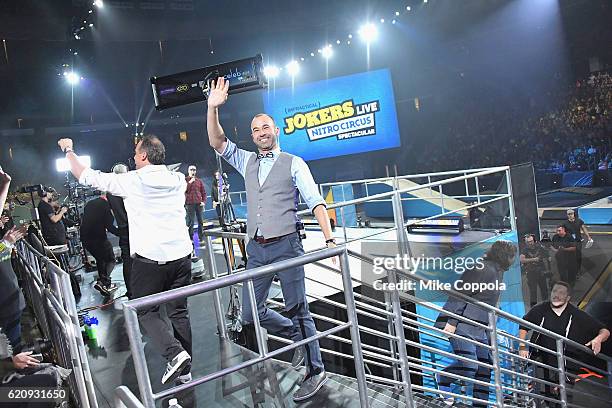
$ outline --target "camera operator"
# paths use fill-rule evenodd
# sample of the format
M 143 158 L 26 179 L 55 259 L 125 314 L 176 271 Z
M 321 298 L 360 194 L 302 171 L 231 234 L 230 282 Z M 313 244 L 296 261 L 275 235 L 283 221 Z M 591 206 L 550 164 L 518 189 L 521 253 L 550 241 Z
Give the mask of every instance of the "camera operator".
M 38 205 L 38 209 L 43 237 L 47 245 L 66 245 L 66 233 L 65 226 L 63 222 L 64 215 L 68 212 L 68 207 L 60 207 L 55 196 L 55 189 L 48 187 L 44 187 L 38 194 L 41 200 Z
M 106 236 L 108 231 L 118 236 L 119 232 L 114 225 L 114 219 L 105 192 L 102 192 L 99 198 L 92 199 L 85 205 L 81 223 L 80 232 L 81 240 L 85 249 L 93 255 L 95 259 L 98 272 L 98 279 L 94 286 L 101 294 L 107 296 L 113 293 L 118 287 L 111 282 L 110 276 L 115 266 L 115 258 L 112 245 Z

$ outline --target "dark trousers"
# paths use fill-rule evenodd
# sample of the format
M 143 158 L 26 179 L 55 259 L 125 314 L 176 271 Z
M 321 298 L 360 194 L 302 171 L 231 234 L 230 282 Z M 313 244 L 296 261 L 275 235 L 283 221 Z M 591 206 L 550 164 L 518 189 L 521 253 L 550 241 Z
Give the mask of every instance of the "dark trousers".
M 489 350 L 485 348 L 458 338 L 452 337 L 450 341 L 454 354 L 463 357 L 483 363 L 492 364 L 492 360 Z M 491 370 L 474 362 L 469 362 L 461 360 L 457 360 L 442 371 L 471 378 L 488 383 L 491 381 Z M 460 322 L 457 326 L 455 333 L 469 339 L 477 341 L 483 344 L 490 345 L 490 340 L 488 335 L 484 329 Z M 473 384 L 473 398 L 485 400 L 489 401 L 489 388 L 478 384 Z M 442 386 L 447 386 L 459 380 L 441 375 L 438 382 Z M 486 404 L 474 402 L 473 407 L 486 407 Z
M 538 303 L 537 293 L 539 289 L 541 295 L 541 299 L 544 300 L 548 298 L 549 292 L 547 281 L 545 274 L 543 267 L 542 269 L 527 270 L 527 282 L 529 289 L 530 297 L 530 301 L 531 307 Z
M 166 360 L 170 361 L 179 353 L 184 350 L 192 356 L 192 334 L 186 298 L 180 298 L 160 305 L 138 310 L 139 323 L 151 339 L 155 348 L 159 351 Z M 131 286 L 133 298 L 137 298 L 189 285 L 191 276 L 191 264 L 189 256 L 161 265 L 149 262 L 138 257 L 133 259 L 131 275 Z M 164 306 L 168 319 L 161 315 L 160 310 Z
M 86 250 L 91 253 L 95 259 L 98 272 L 98 280 L 102 285 L 106 286 L 110 285 L 111 281 L 110 276 L 116 263 L 112 245 L 108 239 L 104 240 L 81 240 Z
M 129 236 L 121 235 L 119 238 L 119 244 L 121 251 L 122 266 L 123 276 L 127 291 L 126 295 L 128 299 L 132 299 L 131 283 L 131 279 L 130 279 L 133 260 L 130 255 Z
M 187 225 L 189 229 L 189 235 L 190 239 L 193 239 L 193 233 L 194 215 L 197 219 L 198 227 L 198 235 L 201 236 L 203 232 L 203 225 L 202 210 L 200 204 L 186 204 L 185 207 L 187 215 Z
M 576 255 L 577 271 L 576 269 L 578 276 L 581 272 L 582 262 L 582 246 L 583 246 L 582 242 L 577 242 L 576 245 Z
M 253 280 L 256 305 L 261 326 L 267 329 L 270 333 L 282 336 L 297 341 L 313 336 L 317 333 L 314 321 L 309 311 L 305 293 L 304 268 L 300 267 L 277 272 L 285 302 L 285 308 L 288 317 L 283 316 L 267 307 L 266 302 L 274 276 L 273 274 Z M 247 270 L 303 255 L 304 251 L 299 237 L 295 233 L 284 237 L 278 241 L 266 244 L 260 244 L 251 239 L 246 248 L 248 256 Z M 309 373 L 316 374 L 324 370 L 320 349 L 318 341 L 312 341 L 305 346 L 305 362 Z M 253 323 L 253 316 L 246 283 L 243 287 L 243 307 L 242 318 L 245 323 Z
M 557 254 L 556 258 L 559 275 L 561 280 L 567 282 L 572 288 L 576 282 L 577 272 L 577 259 L 575 253 L 567 253 L 563 254 Z

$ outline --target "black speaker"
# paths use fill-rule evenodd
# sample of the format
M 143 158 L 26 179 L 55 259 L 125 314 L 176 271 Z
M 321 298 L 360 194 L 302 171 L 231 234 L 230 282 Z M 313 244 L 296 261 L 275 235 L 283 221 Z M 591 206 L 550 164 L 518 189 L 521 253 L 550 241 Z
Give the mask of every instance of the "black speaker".
M 510 170 L 513 198 L 517 229 L 519 240 L 526 234 L 533 234 L 537 237 L 540 237 L 540 226 L 538 212 L 537 193 L 536 189 L 534 169 L 532 163 L 511 166 Z

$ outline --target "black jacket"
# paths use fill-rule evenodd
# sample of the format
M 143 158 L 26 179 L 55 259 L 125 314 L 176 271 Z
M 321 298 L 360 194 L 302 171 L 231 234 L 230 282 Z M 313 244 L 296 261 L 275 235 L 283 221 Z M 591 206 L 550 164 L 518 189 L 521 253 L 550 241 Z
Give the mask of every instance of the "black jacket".
M 450 296 L 443 308 L 445 310 L 483 324 L 489 324 L 488 311 L 481 307 L 452 296 Z M 503 282 L 503 276 L 504 272 L 498 264 L 485 259 L 483 269 L 472 268 L 463 273 L 460 279 L 465 283 L 486 283 Z M 461 293 L 470 297 L 475 300 L 483 302 L 492 306 L 497 307 L 500 296 L 500 290 L 487 290 L 472 292 L 462 291 Z M 441 313 L 436 321 L 435 327 L 442 328 L 448 323 L 454 326 L 458 325 L 458 320 Z

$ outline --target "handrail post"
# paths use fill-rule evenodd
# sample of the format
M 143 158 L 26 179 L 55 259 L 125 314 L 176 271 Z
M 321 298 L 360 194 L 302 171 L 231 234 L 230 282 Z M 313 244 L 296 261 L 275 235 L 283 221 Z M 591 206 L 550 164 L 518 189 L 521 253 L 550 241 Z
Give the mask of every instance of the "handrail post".
M 143 345 L 136 309 L 124 304 L 123 310 L 124 310 L 125 323 L 130 343 L 135 372 L 137 377 L 140 396 L 144 406 L 148 408 L 155 408 L 155 404 L 149 372 L 144 352 L 144 343 Z
M 392 336 L 396 336 L 393 316 L 387 314 L 388 326 L 388 333 Z M 389 339 L 389 346 L 392 358 L 396 359 L 398 358 L 397 345 L 395 341 Z M 387 312 L 393 312 L 391 301 L 391 297 L 387 291 L 384 291 L 385 305 Z M 398 370 L 399 370 L 397 363 L 394 363 L 392 367 L 392 373 L 394 381 L 399 381 L 400 378 Z
M 493 310 L 488 313 L 489 318 L 490 336 L 490 341 L 492 348 L 492 361 L 494 369 L 495 390 L 496 398 L 496 404 L 498 408 L 503 408 L 503 393 L 502 386 L 500 365 L 499 350 L 497 339 L 497 315 Z
M 225 323 L 224 319 L 219 290 L 217 289 L 213 291 L 213 300 L 215 312 L 217 323 L 217 327 L 219 336 L 223 339 L 227 339 L 228 337 Z M 212 245 L 212 241 L 211 237 L 207 235 L 206 237 L 207 257 L 212 278 L 214 279 L 218 277 L 217 269 Z
M 255 297 L 255 293 L 253 281 L 254 280 L 250 279 L 244 283 L 247 285 L 247 290 L 249 294 L 249 299 L 251 307 L 254 328 L 258 347 L 258 351 L 261 357 L 265 357 L 268 353 L 267 342 L 263 335 L 262 330 L 260 323 L 258 311 L 257 301 Z
M 407 256 L 411 256 L 411 252 L 407 235 L 403 213 L 403 209 L 401 199 L 401 194 L 396 191 L 392 198 L 393 212 L 395 227 L 397 228 L 398 246 L 399 252 L 402 257 Z
M 566 408 L 567 406 L 566 378 L 565 364 L 564 353 L 564 347 L 563 340 L 559 338 L 556 341 L 556 352 L 559 371 L 559 378 L 561 405 L 562 408 Z
M 395 330 L 398 344 L 399 358 L 399 364 L 402 376 L 403 390 L 407 408 L 414 408 L 414 403 L 412 393 L 412 389 L 409 366 L 408 365 L 408 358 L 406 350 L 406 342 L 404 332 L 399 294 L 398 289 L 391 290 L 391 300 L 394 317 Z M 388 281 L 391 287 L 397 287 L 397 281 L 396 272 L 391 270 L 392 271 L 388 271 Z
M 359 332 L 358 319 L 356 309 L 349 264 L 348 253 L 345 246 L 344 252 L 339 257 L 346 305 L 347 307 L 347 320 L 350 324 L 350 331 L 353 354 L 354 354 L 355 373 L 358 385 L 360 405 L 363 408 L 369 408 L 367 391 L 367 387 L 361 341 Z
M 511 181 L 510 169 L 505 170 L 505 176 L 506 180 L 509 205 L 509 212 L 511 228 L 513 231 L 517 231 L 516 221 L 515 210 L 514 206 L 513 193 Z

